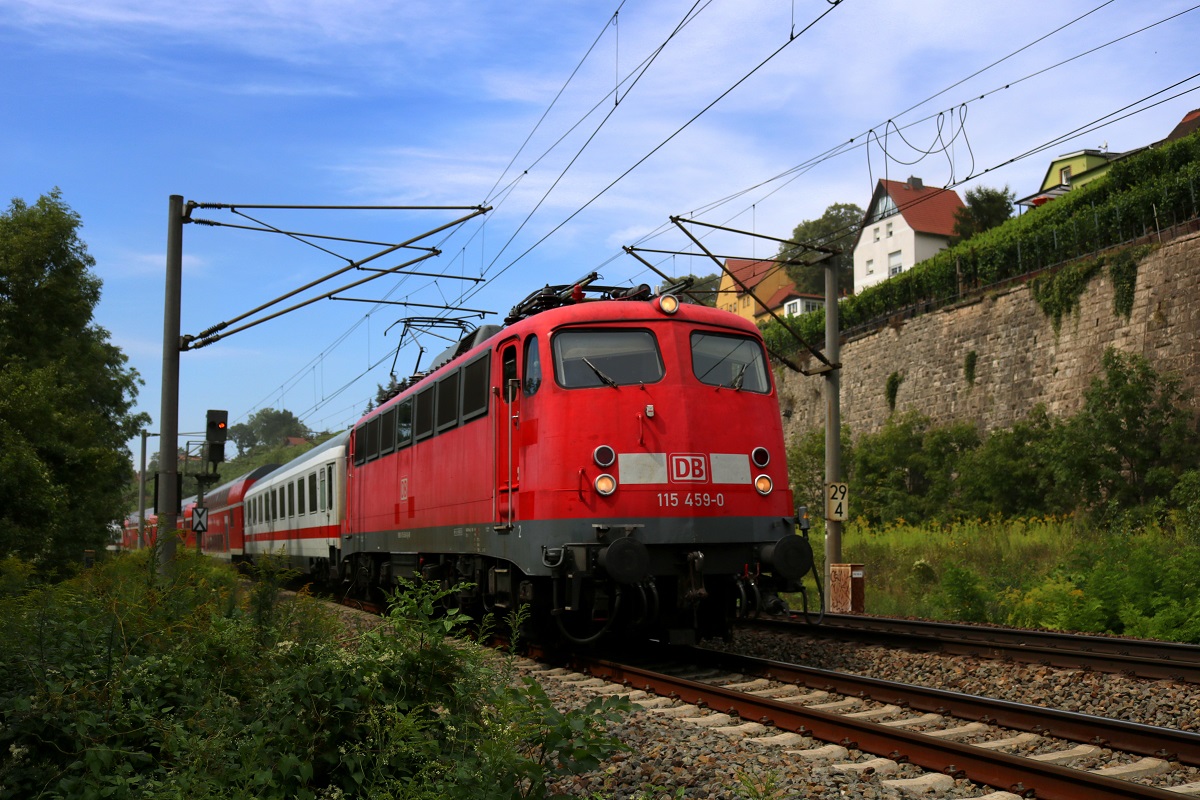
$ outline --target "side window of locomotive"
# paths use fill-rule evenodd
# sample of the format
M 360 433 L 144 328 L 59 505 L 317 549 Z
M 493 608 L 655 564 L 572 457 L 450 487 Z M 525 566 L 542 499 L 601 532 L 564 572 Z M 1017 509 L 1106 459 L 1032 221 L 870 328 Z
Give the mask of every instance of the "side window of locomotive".
M 649 331 L 621 329 L 564 331 L 555 335 L 552 340 L 556 381 L 564 388 L 586 388 L 610 385 L 633 385 L 658 382 L 664 375 L 663 363 L 655 338 Z
M 511 403 L 515 398 L 517 374 L 517 359 L 515 346 L 506 346 L 502 354 L 502 394 L 506 403 Z
M 368 420 L 365 427 L 366 435 L 366 449 L 365 456 L 368 461 L 378 458 L 380 452 L 379 448 L 380 438 L 380 418 L 378 415 Z
M 380 429 L 380 456 L 385 455 L 395 450 L 395 443 L 396 425 L 395 421 L 396 411 L 395 407 L 389 409 L 381 416 Z
M 396 407 L 397 414 L 396 419 L 396 448 L 400 449 L 408 446 L 412 443 L 413 431 L 413 399 L 409 398 Z
M 362 466 L 366 461 L 366 426 L 362 425 L 355 429 L 354 438 L 354 462 L 355 466 Z
M 416 395 L 415 422 L 415 437 L 418 442 L 432 435 L 434 430 L 434 393 L 436 387 L 431 386 Z
M 768 370 L 761 346 L 757 341 L 749 337 L 719 334 L 696 331 L 691 334 L 692 367 L 696 378 L 705 384 L 758 393 L 766 393 L 770 391 Z
M 487 413 L 489 394 L 489 382 L 490 354 L 486 354 L 467 365 L 462 369 L 462 418 L 463 423 Z
M 317 513 L 318 508 L 317 485 L 317 481 L 316 472 L 308 474 L 309 514 Z
M 436 382 L 436 428 L 439 433 L 454 427 L 458 424 L 460 372 L 456 370 Z
M 525 341 L 525 364 L 523 389 L 526 396 L 533 396 L 538 390 L 542 382 L 542 373 L 537 335 L 531 335 Z

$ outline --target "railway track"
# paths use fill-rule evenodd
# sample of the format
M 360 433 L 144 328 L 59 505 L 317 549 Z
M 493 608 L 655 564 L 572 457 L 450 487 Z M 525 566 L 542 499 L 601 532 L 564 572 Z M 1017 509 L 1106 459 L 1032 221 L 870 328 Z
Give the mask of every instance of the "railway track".
M 834 767 L 887 774 L 904 761 L 922 767 L 927 773 L 896 787 L 913 793 L 944 788 L 959 778 L 1001 789 L 994 798 L 1019 797 L 1110 800 L 1121 798 L 1175 798 L 1200 795 L 1200 734 L 1054 710 L 697 649 L 657 654 L 668 668 L 575 656 L 570 670 L 562 669 L 556 676 L 609 684 L 608 692 L 628 692 L 653 713 L 681 716 L 721 734 L 744 737 L 750 747 L 776 748 L 780 757 L 818 762 L 842 759 L 856 749 L 878 757 Z M 1031 757 L 1006 751 L 1036 746 L 1043 751 Z M 1168 788 L 1163 777 L 1173 774 L 1178 785 Z M 1089 769 L 1068 766 L 1083 760 Z
M 819 626 L 794 619 L 764 618 L 747 621 L 745 627 L 906 648 L 989 658 L 1002 658 L 1063 668 L 1084 668 L 1151 679 L 1200 684 L 1200 646 L 1166 642 L 972 625 L 854 615 L 826 615 Z

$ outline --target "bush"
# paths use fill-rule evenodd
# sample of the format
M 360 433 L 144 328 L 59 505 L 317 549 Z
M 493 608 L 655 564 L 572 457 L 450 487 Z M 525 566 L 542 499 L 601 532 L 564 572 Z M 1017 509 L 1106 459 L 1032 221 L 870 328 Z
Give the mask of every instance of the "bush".
M 469 798 L 480 800 L 545 797 L 551 776 L 590 767 L 620 744 L 604 733 L 604 724 L 629 706 L 622 700 L 600 700 L 568 713 L 555 710 L 535 683 L 513 684 L 511 665 L 488 652 L 448 638 L 466 621 L 457 611 L 439 612 L 460 587 L 414 586 L 394 597 L 390 614 L 374 629 L 346 638 L 335 619 L 303 592 L 291 598 L 259 596 L 251 605 L 235 573 L 189 553 L 180 557 L 170 578 L 159 577 L 153 550 L 117 559 L 58 586 L 0 598 L 0 631 L 9 645 L 0 655 L 5 682 L 0 688 L 0 749 L 12 756 L 0 764 L 0 798 Z

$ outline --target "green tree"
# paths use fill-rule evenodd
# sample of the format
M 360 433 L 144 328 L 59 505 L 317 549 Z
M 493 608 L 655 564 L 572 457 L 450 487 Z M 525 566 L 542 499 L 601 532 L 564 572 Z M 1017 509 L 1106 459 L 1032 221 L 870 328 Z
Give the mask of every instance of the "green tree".
M 110 343 L 108 332 L 93 323 L 93 313 L 100 296 L 101 282 L 92 271 L 95 263 L 77 233 L 82 221 L 55 189 L 31 206 L 16 198 L 0 217 L 0 350 L 6 357 L 0 372 L 0 498 L 0 554 L 14 554 L 49 565 L 81 558 L 84 550 L 101 548 L 108 542 L 110 522 L 123 516 L 122 491 L 133 465 L 125 444 L 149 419 L 144 415 L 131 413 L 140 380 L 122 352 Z
M 825 261 L 813 264 L 820 254 L 802 246 L 802 244 L 842 250 L 840 254 L 832 257 L 839 279 L 839 291 L 849 292 L 853 291 L 853 249 L 865 212 L 857 205 L 850 203 L 836 203 L 827 207 L 820 219 L 802 221 L 794 229 L 789 243 L 781 245 L 776 258 L 786 264 L 789 276 L 801 293 L 824 295 Z
M 313 434 L 292 411 L 265 408 L 251 415 L 246 423 L 241 423 L 230 426 L 229 437 L 237 447 L 240 455 L 264 446 L 274 446 L 282 444 L 288 437 L 311 438 Z
M 1084 407 L 1062 427 L 1056 446 L 1057 477 L 1083 501 L 1093 506 L 1106 506 L 1111 510 L 1128 509 L 1168 497 L 1182 472 L 1194 468 L 1200 453 L 1195 416 L 1188 410 L 1190 396 L 1182 390 L 1179 376 L 1158 374 L 1144 357 L 1108 348 L 1102 358 L 1103 374 L 1094 379 L 1085 394 Z
M 718 291 L 723 274 L 715 272 L 702 276 L 698 276 L 691 273 L 660 283 L 656 291 L 660 292 L 681 280 L 689 278 L 693 280 L 692 287 L 686 290 L 687 295 L 702 304 L 711 307 L 715 307 L 717 303 Z
M 965 454 L 959 465 L 960 509 L 964 517 L 978 519 L 1025 517 L 1069 512 L 1074 506 L 1074 499 L 1059 490 L 1054 477 L 1057 458 L 1054 448 L 1058 423 L 1048 415 L 1044 406 L 1040 405 L 1010 428 L 995 430 L 975 449 Z
M 978 234 L 999 226 L 1013 216 L 1015 195 L 1006 184 L 1003 189 L 998 189 L 980 186 L 967 190 L 965 205 L 955 212 L 954 235 L 964 242 Z

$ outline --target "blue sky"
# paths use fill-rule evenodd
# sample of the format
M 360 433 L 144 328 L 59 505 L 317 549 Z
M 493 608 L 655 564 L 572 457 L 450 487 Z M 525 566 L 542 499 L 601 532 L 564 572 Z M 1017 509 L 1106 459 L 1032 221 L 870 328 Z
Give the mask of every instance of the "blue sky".
M 504 314 L 529 291 L 598 270 L 609 284 L 657 282 L 622 246 L 688 251 L 688 240 L 667 221 L 673 214 L 780 238 L 836 201 L 866 205 L 876 179 L 918 176 L 930 185 L 1009 186 L 1020 197 L 1036 190 L 1052 157 L 1084 148 L 1132 149 L 1160 139 L 1200 100 L 1200 15 L 1191 2 L 884 0 L 743 0 L 483 3 L 452 0 L 162 3 L 151 0 L 0 0 L 0 193 L 31 201 L 56 186 L 78 214 L 105 291 L 96 316 L 145 381 L 137 405 L 159 422 L 167 198 L 241 204 L 494 206 L 492 213 L 424 241 L 444 251 L 414 270 L 485 279 L 382 278 L 345 296 L 462 305 Z M 316 430 L 341 430 L 354 422 L 389 374 L 402 317 L 429 309 L 324 301 L 181 356 L 180 431 L 200 431 L 206 408 L 227 408 L 234 423 L 263 407 L 288 408 Z M 184 231 L 183 332 L 194 334 L 333 271 L 346 261 L 280 236 L 190 225 Z M 462 212 L 245 212 L 271 225 L 291 230 L 384 242 L 407 239 L 455 219 Z M 769 257 L 778 247 L 772 241 L 696 229 L 722 255 Z M 712 272 L 709 262 L 684 256 L 650 256 L 667 273 Z M 406 342 L 395 363 L 398 376 L 409 375 L 418 358 L 418 343 Z M 346 259 L 361 258 L 379 247 L 324 242 Z M 424 364 L 446 344 L 426 336 Z M 1059 140 L 1116 112 L 1108 125 Z M 195 216 L 253 225 L 219 211 Z

